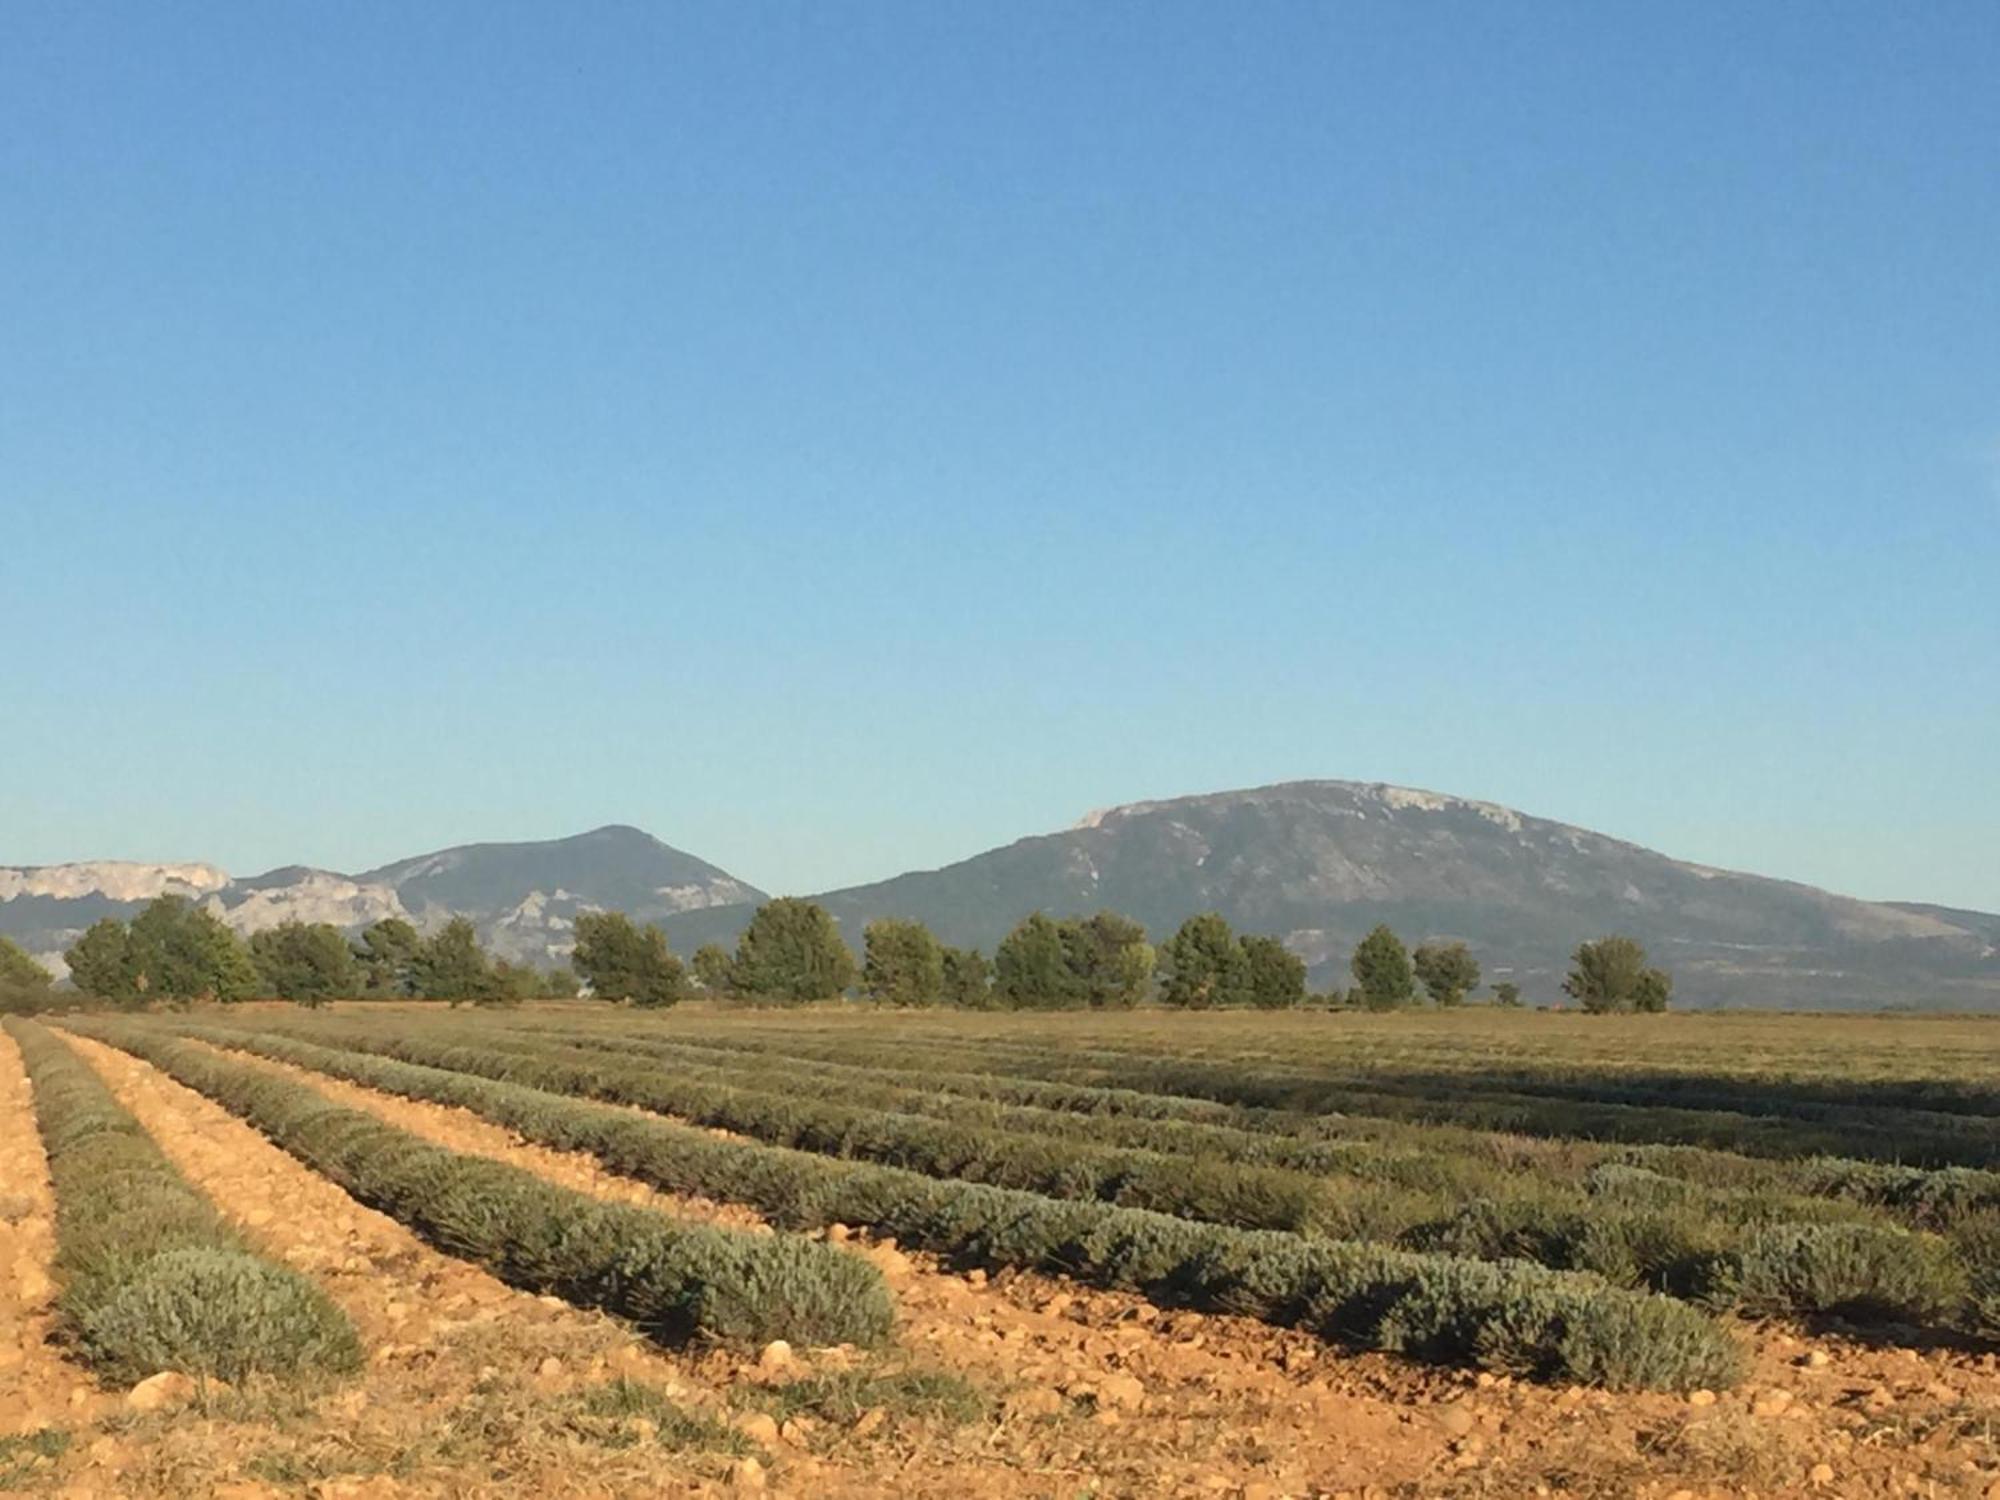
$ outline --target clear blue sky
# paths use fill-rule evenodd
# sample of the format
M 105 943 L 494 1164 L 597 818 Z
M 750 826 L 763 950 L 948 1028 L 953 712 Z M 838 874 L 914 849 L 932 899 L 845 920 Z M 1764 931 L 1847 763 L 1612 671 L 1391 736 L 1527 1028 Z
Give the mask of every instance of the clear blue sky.
M 2000 12 L 1993 4 L 989 4 L 12 4 L 0 12 L 0 864 L 96 857 L 209 858 L 243 873 L 292 859 L 351 869 L 459 840 L 550 836 L 627 820 L 772 889 L 812 889 L 947 861 L 1113 802 L 1317 775 L 1382 779 L 1500 800 L 1696 858 L 1854 891 L 2000 908 Z

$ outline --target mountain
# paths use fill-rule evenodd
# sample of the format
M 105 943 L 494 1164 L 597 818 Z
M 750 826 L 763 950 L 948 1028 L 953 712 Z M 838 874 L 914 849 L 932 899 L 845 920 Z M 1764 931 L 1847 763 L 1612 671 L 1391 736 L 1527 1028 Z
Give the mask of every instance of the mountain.
M 1091 815 L 1069 830 L 1024 839 L 953 865 L 817 895 L 856 945 L 868 920 L 889 915 L 920 918 L 946 941 L 990 949 L 1017 919 L 1036 909 L 1067 916 L 1109 907 L 1139 919 L 1160 940 L 1192 912 L 1218 910 L 1241 929 L 1279 934 L 1310 963 L 1316 984 L 1344 984 L 1351 946 L 1374 924 L 1385 921 L 1409 939 L 1461 939 L 1472 945 L 1489 978 L 1513 978 L 1534 1002 L 1556 1001 L 1568 954 L 1579 940 L 1617 931 L 1638 936 L 1675 974 L 1677 1002 L 1823 1008 L 2000 1008 L 2000 916 L 1857 900 L 1798 884 L 1690 864 L 1602 834 L 1484 802 L 1380 784 L 1314 781 L 1124 805 Z M 735 938 L 750 907 L 685 912 L 664 923 L 677 949 Z
M 158 894 L 178 894 L 203 903 L 242 933 L 254 932 L 288 920 L 327 922 L 353 931 L 386 917 L 404 917 L 428 930 L 456 915 L 470 916 L 490 950 L 512 960 L 545 963 L 568 952 L 575 913 L 592 908 L 623 910 L 646 922 L 701 906 L 762 901 L 763 893 L 707 863 L 633 828 L 615 825 L 555 841 L 460 846 L 397 862 L 356 876 L 293 865 L 239 880 L 208 864 L 148 864 L 114 861 L 0 869 L 0 935 L 12 937 L 60 974 L 62 952 L 86 926 L 104 916 L 130 918 Z
M 579 910 L 619 910 L 644 923 L 698 908 L 764 901 L 764 893 L 700 859 L 676 849 L 633 827 L 612 825 L 569 838 L 545 842 L 470 844 L 390 864 L 356 877 L 358 882 L 393 889 L 412 920 L 427 928 L 457 915 L 472 916 L 489 948 L 502 956 L 540 961 L 568 952 L 570 926 Z
M 1513 978 L 1535 1002 L 1556 1001 L 1569 950 L 1581 939 L 1618 931 L 1638 936 L 1676 975 L 1676 1003 L 1841 1008 L 2000 1009 L 2000 915 L 1923 904 L 1865 902 L 1799 884 L 1690 864 L 1599 833 L 1488 803 L 1380 784 L 1314 781 L 1126 805 L 1090 815 L 1069 830 L 1019 840 L 950 866 L 819 895 L 858 950 L 866 922 L 887 915 L 921 918 L 945 941 L 990 949 L 1019 918 L 1036 909 L 1069 916 L 1108 907 L 1138 918 L 1160 940 L 1191 913 L 1217 909 L 1243 930 L 1279 934 L 1310 963 L 1316 985 L 1347 984 L 1346 957 L 1367 928 L 1386 921 L 1411 941 L 1460 938 L 1472 945 L 1489 979 Z M 129 917 L 162 891 L 198 899 L 245 933 L 291 918 L 357 928 L 390 915 L 430 928 L 464 914 L 498 955 L 541 964 L 568 952 L 574 915 L 589 908 L 619 909 L 664 926 L 678 951 L 736 938 L 764 893 L 632 827 L 610 826 L 563 840 L 461 845 L 352 875 L 294 865 L 241 879 L 211 865 L 104 862 L 0 870 L 0 929 L 48 963 L 99 916 Z

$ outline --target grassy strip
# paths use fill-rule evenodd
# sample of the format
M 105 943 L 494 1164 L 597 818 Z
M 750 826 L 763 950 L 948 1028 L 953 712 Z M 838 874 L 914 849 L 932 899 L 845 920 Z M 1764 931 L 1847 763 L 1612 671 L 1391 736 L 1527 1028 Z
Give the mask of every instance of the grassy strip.
M 1320 1116 L 1370 1116 L 1384 1125 L 1449 1126 L 1560 1139 L 1586 1137 L 1639 1150 L 1695 1147 L 1717 1153 L 1779 1159 L 1825 1156 L 1885 1163 L 1918 1160 L 1939 1169 L 1980 1168 L 2000 1154 L 2000 1136 L 1988 1119 L 1804 1105 L 1790 1118 L 1596 1098 L 1563 1099 L 1487 1090 L 1475 1075 L 1440 1075 L 1404 1082 L 1378 1072 L 1331 1073 L 1265 1058 L 1212 1059 L 1103 1048 L 1083 1050 L 999 1039 L 974 1044 L 898 1036 L 898 1052 L 926 1054 L 926 1070 L 997 1071 L 1021 1080 L 1167 1099 L 1178 1116 L 1193 1108 L 1236 1109 L 1255 1120 L 1309 1121 Z M 845 1040 L 785 1042 L 731 1036 L 709 1043 L 761 1053 L 804 1045 L 817 1057 L 847 1060 L 871 1055 L 870 1046 Z M 2000 1177 L 1986 1172 L 1988 1192 L 2000 1192 Z M 1619 1093 L 1614 1081 L 1603 1092 Z
M 1015 1135 L 996 1128 L 808 1099 L 788 1079 L 783 1092 L 739 1089 L 544 1041 L 469 1047 L 446 1035 L 414 1028 L 387 1036 L 345 1033 L 355 1049 L 556 1092 L 643 1107 L 750 1135 L 760 1141 L 1069 1199 L 1094 1198 L 1234 1227 L 1280 1229 L 1486 1260 L 1525 1259 L 1555 1269 L 1595 1272 L 1618 1286 L 1661 1291 L 1721 1308 L 1744 1302 L 1764 1311 L 1842 1314 L 1859 1319 L 1925 1324 L 1958 1314 L 1965 1278 L 1947 1246 L 1893 1228 L 1849 1222 L 1855 1211 L 1779 1197 L 1727 1199 L 1734 1221 L 1688 1186 L 1630 1168 L 1600 1170 L 1584 1188 L 1498 1177 L 1470 1200 L 1382 1184 L 1335 1183 L 1297 1173 L 1145 1151 L 1111 1150 L 1071 1139 Z
M 258 1049 L 385 1091 L 464 1107 L 546 1145 L 591 1153 L 613 1170 L 673 1190 L 750 1203 L 788 1227 L 855 1224 L 974 1266 L 1036 1268 L 1103 1285 L 1134 1288 L 1161 1302 L 1251 1315 L 1357 1346 L 1387 1349 L 1417 1358 L 1617 1388 L 1682 1389 L 1731 1385 L 1741 1372 L 1741 1350 L 1719 1325 L 1686 1302 L 1614 1288 L 1597 1277 L 1515 1262 L 1489 1263 L 1202 1223 L 1094 1202 L 1076 1202 L 726 1139 L 612 1106 L 588 1103 L 519 1085 L 276 1037 L 261 1037 Z M 179 1066 L 195 1048 L 129 1022 L 115 1028 L 118 1043 Z
M 984 1074 L 875 1066 L 788 1053 L 654 1039 L 627 1034 L 563 1034 L 566 1044 L 671 1059 L 724 1055 L 752 1057 L 783 1070 L 790 1091 L 795 1070 L 822 1077 L 829 1089 L 862 1079 L 1065 1112 L 1087 1122 L 1078 1128 L 1118 1130 L 1128 1115 L 1181 1124 L 1181 1139 L 1221 1155 L 1274 1161 L 1308 1170 L 1349 1172 L 1418 1187 L 1452 1190 L 1491 1182 L 1496 1164 L 1519 1164 L 1521 1141 L 1450 1124 L 1404 1123 L 1238 1106 L 1184 1096 Z M 1789 1160 L 1745 1157 L 1731 1151 L 1692 1146 L 1654 1145 L 1621 1146 L 1550 1141 L 1567 1149 L 1538 1153 L 1533 1164 L 1538 1171 L 1568 1170 L 1578 1178 L 1605 1162 L 1641 1167 L 1715 1191 L 1785 1194 L 1800 1200 L 1832 1198 L 1882 1210 L 1908 1225 L 1940 1232 L 2000 1213 L 2000 1171 L 1968 1166 L 1918 1168 L 1830 1155 Z M 1356 1132 L 1356 1140 L 1292 1139 L 1288 1135 L 1324 1135 L 1330 1128 Z M 1266 1156 L 1257 1144 L 1275 1137 L 1279 1149 Z
M 932 1175 L 1068 1198 L 1093 1199 L 1240 1227 L 1316 1233 L 1341 1225 L 1338 1195 L 1313 1177 L 1281 1168 L 1248 1166 L 970 1127 L 918 1115 L 845 1105 L 682 1077 L 653 1067 L 623 1065 L 607 1056 L 546 1045 L 529 1050 L 467 1045 L 412 1030 L 385 1034 L 340 1033 L 343 1044 L 406 1061 L 608 1102 L 628 1104 L 754 1137 L 770 1144 L 904 1168 Z
M 360 1199 L 400 1220 L 439 1249 L 475 1262 L 507 1282 L 622 1315 L 663 1343 L 705 1338 L 750 1345 L 778 1338 L 811 1345 L 878 1343 L 890 1330 L 894 1308 L 878 1271 L 859 1257 L 795 1236 L 769 1236 L 680 1224 L 657 1212 L 598 1201 L 502 1163 L 434 1147 L 363 1112 L 342 1108 L 295 1080 L 229 1059 L 147 1026 L 78 1020 L 75 1028 L 138 1055 L 247 1120 L 277 1144 Z
M 57 1198 L 55 1270 L 61 1285 L 58 1307 L 62 1329 L 84 1360 L 112 1380 L 128 1382 L 169 1370 L 234 1382 L 255 1371 L 287 1375 L 349 1371 L 360 1365 L 360 1343 L 346 1318 L 311 1280 L 261 1257 L 167 1161 L 136 1121 L 71 1049 L 39 1025 L 9 1019 L 5 1026 L 20 1048 L 34 1089 L 35 1112 Z

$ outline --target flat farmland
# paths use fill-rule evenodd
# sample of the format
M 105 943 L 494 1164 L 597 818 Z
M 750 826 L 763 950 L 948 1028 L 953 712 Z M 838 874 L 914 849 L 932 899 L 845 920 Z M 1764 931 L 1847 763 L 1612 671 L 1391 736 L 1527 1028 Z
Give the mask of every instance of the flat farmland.
M 973 1495 L 2000 1496 L 2000 1023 L 1964 1018 L 1534 1013 L 957 1013 L 840 1007 L 639 1011 L 583 1003 L 460 1010 L 413 1004 L 251 1005 L 13 1025 L 0 1064 L 9 1176 L 0 1232 L 17 1260 L 19 1338 L 0 1351 L 0 1485 L 84 1494 L 392 1494 L 907 1493 L 948 1484 Z M 98 1130 L 140 1141 L 177 1207 L 164 1263 L 106 1269 L 88 1234 L 105 1212 L 75 1162 L 82 1104 Z M 191 1355 L 148 1323 L 192 1257 L 234 1258 Z

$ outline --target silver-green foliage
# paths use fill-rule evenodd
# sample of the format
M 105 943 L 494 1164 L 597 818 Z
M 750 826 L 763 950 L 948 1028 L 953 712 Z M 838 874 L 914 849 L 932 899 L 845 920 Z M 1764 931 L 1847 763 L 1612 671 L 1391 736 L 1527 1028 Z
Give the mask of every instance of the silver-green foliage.
M 361 1352 L 354 1331 L 340 1311 L 305 1277 L 261 1258 L 174 1169 L 93 1072 L 53 1035 L 37 1025 L 10 1023 L 34 1086 L 35 1109 L 57 1197 L 58 1308 L 64 1330 L 84 1359 L 111 1379 L 135 1380 L 166 1369 L 236 1381 L 253 1372 L 346 1371 L 358 1366 Z

